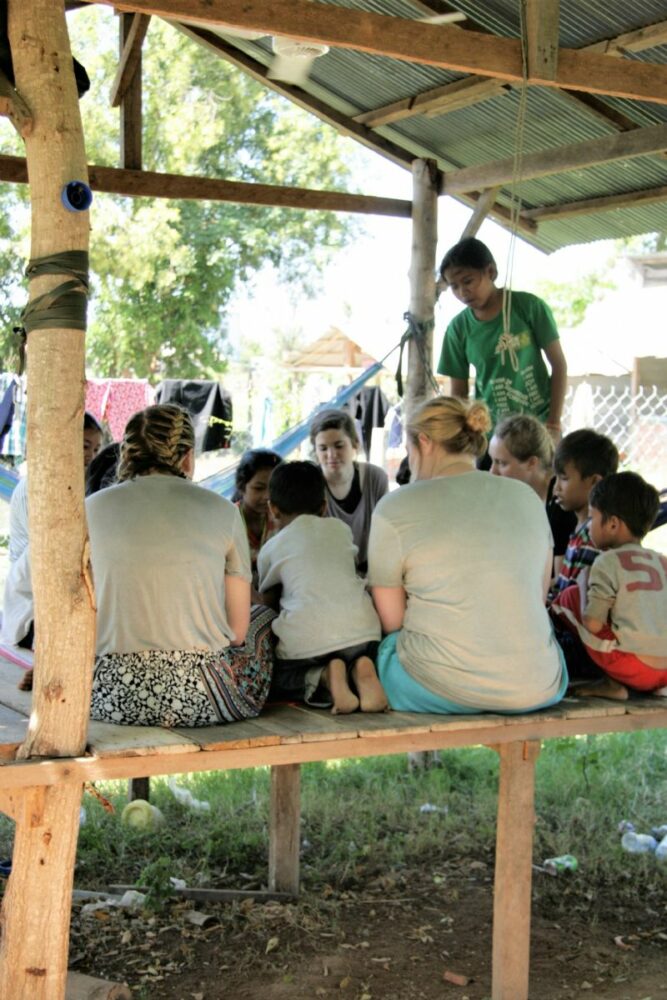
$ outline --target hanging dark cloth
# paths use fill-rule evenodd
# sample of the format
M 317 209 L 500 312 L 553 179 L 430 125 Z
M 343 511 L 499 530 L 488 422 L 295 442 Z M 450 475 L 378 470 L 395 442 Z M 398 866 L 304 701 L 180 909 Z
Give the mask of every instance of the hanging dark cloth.
M 357 423 L 357 425 L 361 432 L 361 438 L 367 460 L 370 456 L 371 441 L 373 428 L 383 428 L 385 423 L 385 417 L 391 406 L 385 395 L 379 387 L 365 386 L 347 403 L 343 407 Z
M 230 394 L 217 382 L 202 380 L 174 380 L 168 379 L 159 384 L 156 390 L 156 403 L 172 403 L 180 405 L 189 412 L 193 420 L 195 432 L 195 452 L 198 456 L 203 452 L 221 449 L 229 447 L 232 428 L 232 403 Z

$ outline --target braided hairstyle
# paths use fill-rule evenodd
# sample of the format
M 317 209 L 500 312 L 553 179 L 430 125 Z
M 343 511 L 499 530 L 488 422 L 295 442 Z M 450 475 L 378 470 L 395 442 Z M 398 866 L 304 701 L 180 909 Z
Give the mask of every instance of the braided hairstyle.
M 121 445 L 117 477 L 118 483 L 155 472 L 187 478 L 180 465 L 185 454 L 194 447 L 194 429 L 189 413 L 179 406 L 172 404 L 158 404 L 147 408 L 134 415 L 127 423 Z

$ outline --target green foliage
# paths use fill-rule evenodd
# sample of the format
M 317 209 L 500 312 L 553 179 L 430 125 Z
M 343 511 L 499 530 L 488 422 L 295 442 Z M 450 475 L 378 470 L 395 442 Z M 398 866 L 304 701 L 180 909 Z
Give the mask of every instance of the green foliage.
M 611 275 L 609 262 L 601 271 L 583 274 L 577 279 L 562 283 L 547 281 L 539 282 L 538 293 L 549 305 L 553 312 L 558 327 L 562 329 L 571 329 L 581 324 L 590 305 L 602 299 L 606 292 L 615 289 L 616 285 Z
M 162 911 L 167 903 L 174 895 L 174 888 L 170 880 L 172 863 L 169 858 L 162 856 L 150 863 L 142 870 L 137 881 L 137 886 L 146 890 L 146 907 L 156 912 Z
M 212 202 L 133 199 L 98 194 L 91 209 L 91 248 L 92 294 L 87 348 L 89 371 L 102 376 L 209 377 L 224 370 L 226 363 L 226 311 L 235 290 L 268 265 L 303 295 L 312 291 L 332 251 L 344 245 L 355 229 L 347 217 L 323 212 L 307 212 Z M 157 18 L 153 19 L 143 48 L 144 166 L 146 170 L 270 184 L 339 189 L 348 185 L 349 170 L 344 161 L 345 140 Z M 114 165 L 119 162 L 118 111 L 110 107 L 108 97 L 117 63 L 117 20 L 111 11 L 87 6 L 68 17 L 73 50 L 86 67 L 93 86 L 80 103 L 89 162 Z M 6 329 L 17 293 L 23 260 L 5 255 L 5 241 L 16 247 L 17 219 L 8 207 L 16 197 L 14 193 L 1 195 L 0 252 L 3 265 L 0 281 L 0 321 Z M 6 365 L 8 345 L 0 344 Z M 272 322 L 267 304 L 267 326 Z

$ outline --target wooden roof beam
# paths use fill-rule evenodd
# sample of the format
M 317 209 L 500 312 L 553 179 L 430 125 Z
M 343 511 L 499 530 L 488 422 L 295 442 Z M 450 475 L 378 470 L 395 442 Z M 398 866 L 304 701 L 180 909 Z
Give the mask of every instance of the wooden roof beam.
M 357 123 L 350 117 L 338 111 L 297 87 L 268 78 L 268 70 L 266 66 L 241 51 L 214 33 L 198 27 L 174 23 L 174 27 L 199 44 L 211 50 L 258 81 L 334 128 L 340 133 L 354 139 L 402 168 L 410 170 L 412 162 L 417 154 L 412 154 L 385 138 L 377 135 L 369 128 Z
M 336 211 L 409 218 L 412 211 L 412 201 L 340 192 L 268 185 L 135 170 L 129 170 L 92 165 L 88 167 L 90 187 L 93 191 L 135 197 L 158 197 L 179 200 L 206 200 L 276 207 Z M 28 178 L 25 158 L 0 155 L 0 181 L 27 183 Z
M 286 36 L 305 42 L 316 42 L 466 73 L 490 76 L 515 83 L 523 80 L 520 40 L 479 33 L 465 32 L 455 27 L 442 26 L 319 3 L 314 0 L 294 0 L 279 5 L 272 0 L 100 0 L 107 5 L 171 19 L 221 27 L 236 27 Z M 530 83 L 667 104 L 667 66 L 623 60 L 611 61 L 608 56 L 579 50 L 559 49 L 556 79 L 532 76 Z
M 613 56 L 621 56 L 626 53 L 635 53 L 647 50 L 658 46 L 667 43 L 667 19 L 647 26 L 587 46 L 581 51 L 595 52 Z
M 141 51 L 143 42 L 147 32 L 150 21 L 150 16 L 139 14 L 134 14 L 130 28 L 126 38 L 116 74 L 112 86 L 110 99 L 112 107 L 118 107 L 133 80 L 141 59 Z
M 576 169 L 585 169 L 599 164 L 651 154 L 667 149 L 667 125 L 659 125 L 554 148 L 524 155 L 521 167 L 521 177 L 524 181 Z M 514 177 L 515 161 L 513 157 L 445 173 L 443 190 L 445 194 L 456 194 L 510 183 Z
M 521 214 L 522 219 L 536 222 L 540 222 L 580 215 L 586 215 L 623 208 L 634 207 L 660 202 L 667 201 L 667 186 L 587 199 L 566 203 L 524 210 Z
M 370 128 L 375 128 L 419 115 L 434 117 L 450 113 L 508 92 L 510 87 L 502 81 L 487 77 L 471 76 L 421 93 L 355 116 L 353 120 Z
M 557 76 L 559 45 L 559 14 L 560 0 L 527 0 L 526 9 L 526 27 L 528 74 L 530 78 L 537 77 L 555 81 Z

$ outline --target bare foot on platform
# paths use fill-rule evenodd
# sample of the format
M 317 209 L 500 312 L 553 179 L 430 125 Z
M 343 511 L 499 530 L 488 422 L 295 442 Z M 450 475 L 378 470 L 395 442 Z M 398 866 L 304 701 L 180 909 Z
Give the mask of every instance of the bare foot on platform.
M 356 686 L 359 695 L 361 712 L 382 712 L 388 710 L 388 704 L 387 697 L 378 677 L 372 660 L 368 657 L 363 656 L 354 662 L 352 670 L 352 678 Z
M 33 670 L 32 668 L 25 671 L 17 686 L 19 690 L 26 691 L 32 691 L 33 687 Z
M 629 697 L 629 692 L 627 687 L 610 678 L 606 679 L 594 685 L 578 687 L 577 694 L 582 697 L 601 697 L 613 700 L 626 701 Z
M 332 714 L 349 714 L 359 709 L 359 700 L 349 686 L 347 679 L 347 670 L 343 659 L 336 658 L 330 661 L 322 676 L 322 681 L 330 692 L 333 700 Z
M 667 686 L 657 689 L 652 692 L 653 696 L 667 698 Z

